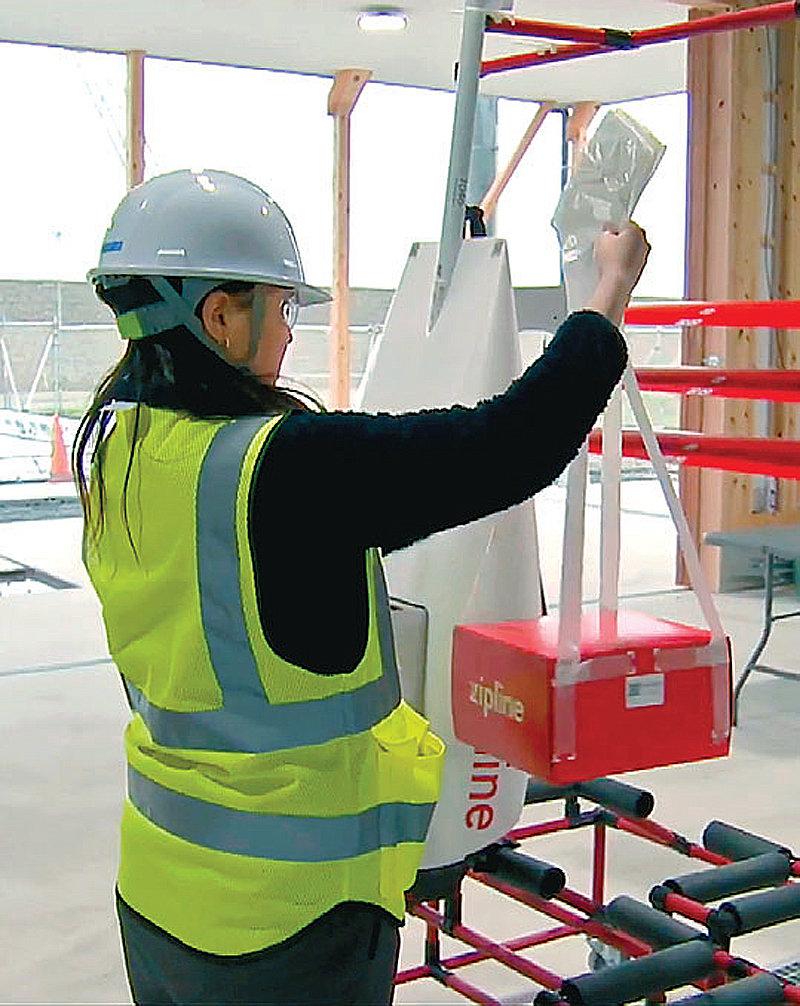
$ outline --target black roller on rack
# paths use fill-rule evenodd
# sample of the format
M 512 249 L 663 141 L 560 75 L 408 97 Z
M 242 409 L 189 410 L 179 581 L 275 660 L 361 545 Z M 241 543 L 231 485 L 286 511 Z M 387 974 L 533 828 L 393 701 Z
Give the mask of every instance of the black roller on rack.
M 478 872 L 489 874 L 502 881 L 546 899 L 552 898 L 562 891 L 566 883 L 566 877 L 563 871 L 559 868 L 509 847 L 497 846 L 483 851 L 471 860 L 472 869 Z
M 653 811 L 655 804 L 655 800 L 652 794 L 637 787 L 608 778 L 603 778 L 578 784 L 576 788 L 578 794 L 596 803 L 630 816 L 642 819 L 648 817 Z
M 627 816 L 643 819 L 651 814 L 655 805 L 655 800 L 652 794 L 640 788 L 608 778 L 602 778 L 565 786 L 552 785 L 537 778 L 531 778 L 527 785 L 525 801 L 526 805 L 535 804 L 561 799 L 583 797 L 597 804 Z
M 556 993 L 553 993 L 548 991 L 544 991 L 539 993 L 533 1001 L 534 1006 L 559 1006 L 563 1001 L 561 997 Z
M 784 884 L 791 874 L 791 864 L 787 856 L 779 852 L 768 852 L 725 865 L 665 880 L 662 885 L 676 893 L 702 903 L 718 900 L 730 896 Z
M 572 1006 L 605 1006 L 635 1002 L 649 994 L 676 988 L 704 978 L 714 970 L 714 947 L 709 941 L 693 940 L 686 943 L 661 950 L 650 955 L 564 981 L 559 991 L 560 997 Z
M 672 1006 L 781 1006 L 785 1003 L 782 983 L 772 975 L 764 973 L 742 979 L 689 998 L 676 1001 Z
M 708 918 L 707 922 L 712 938 L 728 938 L 744 935 L 786 921 L 800 919 L 800 884 L 781 887 L 775 890 L 752 895 L 721 904 Z
M 714 820 L 707 825 L 702 838 L 704 847 L 710 851 L 733 860 L 742 860 L 771 852 L 777 852 L 793 859 L 791 850 L 784 846 L 720 821 Z
M 526 789 L 525 804 L 528 805 L 537 804 L 559 799 L 565 799 L 574 795 L 574 789 L 571 785 L 563 786 L 552 785 L 537 778 L 531 777 L 528 782 Z
M 659 950 L 695 939 L 706 939 L 706 934 L 655 909 L 626 895 L 615 898 L 606 906 L 602 914 L 603 920 L 612 927 L 643 941 L 655 949 Z

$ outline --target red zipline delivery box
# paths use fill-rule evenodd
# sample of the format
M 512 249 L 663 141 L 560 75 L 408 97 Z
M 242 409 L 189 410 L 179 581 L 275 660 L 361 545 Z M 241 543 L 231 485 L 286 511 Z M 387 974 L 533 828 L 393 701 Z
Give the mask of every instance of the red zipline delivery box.
M 565 784 L 638 769 L 696 761 L 728 755 L 730 742 L 731 676 L 728 642 L 712 645 L 709 631 L 628 611 L 620 611 L 615 621 L 601 620 L 597 610 L 582 613 L 580 660 L 558 684 L 558 616 L 496 624 L 456 626 L 454 633 L 452 672 L 454 729 L 457 738 L 522 770 L 553 783 Z

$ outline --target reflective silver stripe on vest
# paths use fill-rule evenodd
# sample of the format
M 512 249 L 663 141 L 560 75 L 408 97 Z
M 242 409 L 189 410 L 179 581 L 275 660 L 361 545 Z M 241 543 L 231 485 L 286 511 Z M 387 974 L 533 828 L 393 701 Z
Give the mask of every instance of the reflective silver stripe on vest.
M 131 802 L 147 818 L 161 828 L 189 842 L 228 853 L 295 863 L 329 862 L 348 859 L 404 842 L 424 842 L 434 804 L 397 803 L 381 805 L 356 815 L 336 817 L 322 817 L 258 814 L 227 808 L 178 793 L 161 786 L 129 767 L 128 772 L 128 791 Z
M 141 714 L 156 743 L 167 747 L 253 753 L 277 751 L 319 744 L 365 731 L 385 718 L 400 701 L 399 679 L 396 666 L 387 590 L 379 563 L 375 580 L 379 638 L 383 672 L 380 678 L 353 691 L 317 700 L 271 705 L 267 699 L 250 644 L 241 603 L 236 528 L 236 499 L 245 455 L 252 440 L 264 424 L 264 417 L 248 417 L 219 428 L 206 455 L 200 475 L 197 505 L 198 570 L 202 621 L 211 660 L 223 697 L 222 709 L 195 713 L 165 711 L 155 706 L 127 680 L 125 684 L 133 710 Z

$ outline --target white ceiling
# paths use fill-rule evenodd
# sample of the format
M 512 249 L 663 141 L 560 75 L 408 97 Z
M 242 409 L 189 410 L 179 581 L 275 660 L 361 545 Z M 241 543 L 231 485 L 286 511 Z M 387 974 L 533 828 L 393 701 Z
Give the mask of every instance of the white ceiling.
M 363 5 L 356 0 L 87 0 L 1 0 L 0 5 L 0 40 L 40 43 L 116 52 L 141 48 L 153 56 L 332 76 L 338 69 L 364 68 L 373 70 L 373 80 L 445 89 L 452 87 L 453 68 L 460 46 L 462 0 L 398 0 L 410 18 L 407 30 L 399 35 L 365 35 L 356 28 L 356 14 Z M 685 82 L 685 44 L 673 43 L 629 52 L 495 75 L 483 80 L 482 92 L 510 97 L 567 102 L 590 99 L 612 101 L 682 90 Z M 517 17 L 625 29 L 648 27 L 685 20 L 687 4 L 665 0 L 562 0 L 557 4 L 535 0 L 517 0 L 514 11 Z M 484 53 L 487 58 L 533 49 L 532 41 L 492 35 L 486 39 Z

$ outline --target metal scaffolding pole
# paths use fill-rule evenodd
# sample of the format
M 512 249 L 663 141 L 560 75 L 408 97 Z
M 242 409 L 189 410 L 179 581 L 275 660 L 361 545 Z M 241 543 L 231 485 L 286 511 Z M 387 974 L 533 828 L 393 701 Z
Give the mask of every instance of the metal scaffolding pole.
M 463 236 L 465 203 L 468 181 L 486 16 L 486 9 L 468 1 L 465 8 L 460 55 L 457 73 L 457 85 L 449 167 L 439 253 L 430 312 L 429 329 L 434 328 L 449 288 Z

